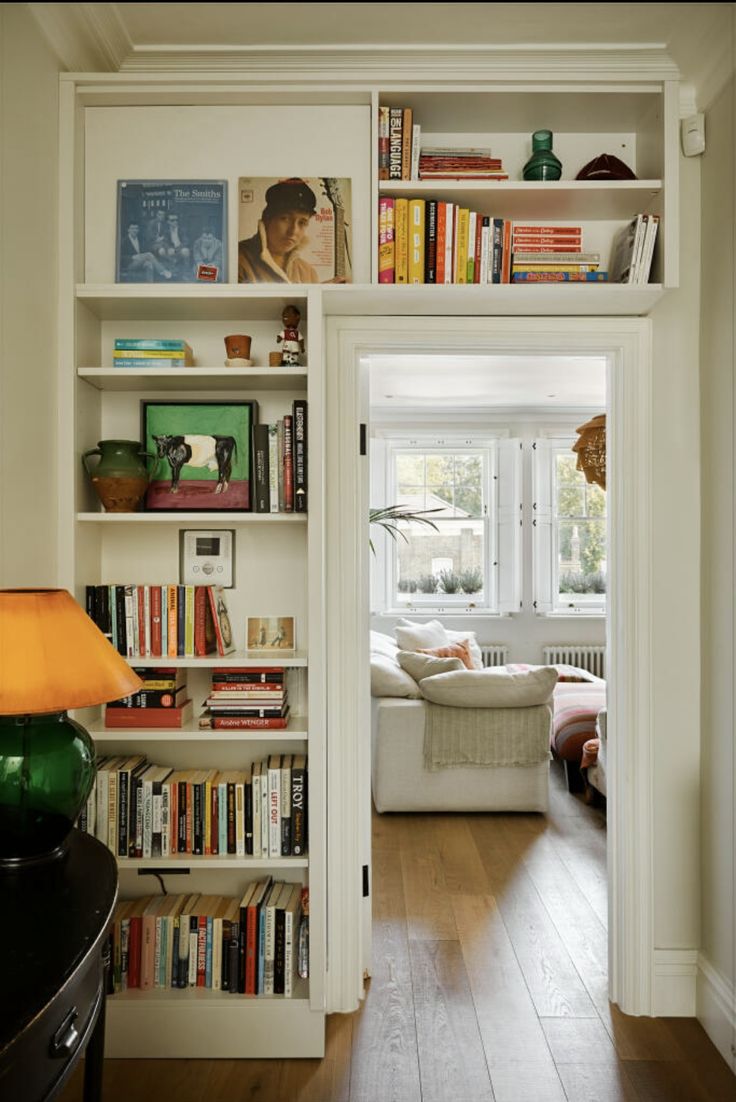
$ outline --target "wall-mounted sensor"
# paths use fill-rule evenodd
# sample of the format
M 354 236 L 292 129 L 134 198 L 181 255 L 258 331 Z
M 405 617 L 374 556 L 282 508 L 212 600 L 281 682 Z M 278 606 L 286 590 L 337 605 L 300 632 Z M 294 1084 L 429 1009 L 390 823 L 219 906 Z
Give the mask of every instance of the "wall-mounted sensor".
M 682 147 L 684 155 L 689 157 L 703 154 L 705 150 L 705 125 L 703 113 L 697 113 L 681 121 L 681 135 Z

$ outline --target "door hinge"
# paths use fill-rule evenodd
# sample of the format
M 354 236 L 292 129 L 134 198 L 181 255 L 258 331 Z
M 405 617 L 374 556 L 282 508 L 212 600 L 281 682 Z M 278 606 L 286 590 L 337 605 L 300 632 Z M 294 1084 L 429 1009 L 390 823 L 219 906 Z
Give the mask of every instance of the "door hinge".
M 367 427 L 366 423 L 360 423 L 360 446 L 359 454 L 363 456 L 367 455 Z
M 362 877 L 363 887 L 362 894 L 364 898 L 368 897 L 370 893 L 369 888 L 369 866 L 365 864 L 362 868 Z

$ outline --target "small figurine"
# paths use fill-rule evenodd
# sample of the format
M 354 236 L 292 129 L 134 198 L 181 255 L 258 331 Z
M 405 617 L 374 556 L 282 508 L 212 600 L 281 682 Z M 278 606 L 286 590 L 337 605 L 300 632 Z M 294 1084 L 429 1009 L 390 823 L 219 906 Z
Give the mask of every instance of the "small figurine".
M 277 342 L 282 345 L 281 356 L 281 365 L 286 366 L 299 366 L 299 355 L 304 352 L 305 344 L 299 329 L 299 324 L 301 315 L 299 310 L 293 305 L 287 305 L 282 312 L 282 320 L 284 327 L 277 337 Z

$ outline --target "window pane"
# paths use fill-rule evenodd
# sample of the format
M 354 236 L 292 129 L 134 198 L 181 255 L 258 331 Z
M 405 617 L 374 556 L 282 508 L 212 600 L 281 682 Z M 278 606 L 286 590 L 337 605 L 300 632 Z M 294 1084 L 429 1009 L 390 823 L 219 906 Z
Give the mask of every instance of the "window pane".
M 584 483 L 584 476 L 582 471 L 576 470 L 577 457 L 573 454 L 559 453 L 556 456 L 556 476 L 558 485 L 563 484 L 579 485 Z
M 455 457 L 455 506 L 465 514 L 479 517 L 483 515 L 483 465 L 481 456 L 460 455 Z
M 606 496 L 604 491 L 598 486 L 594 484 L 586 485 L 586 495 L 587 507 L 586 512 L 589 517 L 605 517 L 606 513 Z
M 484 523 L 480 521 L 446 520 L 435 520 L 440 531 L 435 531 L 425 526 L 406 524 L 401 526 L 407 541 L 400 537 L 397 543 L 398 575 L 398 599 L 406 600 L 408 596 L 426 597 L 435 594 L 438 603 L 451 596 L 459 600 L 471 598 L 475 601 L 483 598 L 483 553 Z
M 560 593 L 599 594 L 606 592 L 606 526 L 604 520 L 590 520 L 580 522 L 560 521 L 558 531 L 558 589 Z
M 581 486 L 558 486 L 557 491 L 557 512 L 558 516 L 572 516 L 577 517 L 585 515 L 585 489 Z
M 424 485 L 425 478 L 424 459 L 424 455 L 413 453 L 409 454 L 405 453 L 400 453 L 396 455 L 396 475 L 398 484 L 406 483 L 414 485 Z

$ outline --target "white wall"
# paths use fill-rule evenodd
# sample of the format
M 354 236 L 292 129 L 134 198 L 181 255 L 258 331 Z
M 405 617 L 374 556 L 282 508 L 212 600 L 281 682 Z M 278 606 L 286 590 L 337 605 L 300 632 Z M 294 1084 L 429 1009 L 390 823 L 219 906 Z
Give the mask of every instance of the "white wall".
M 0 245 L 4 256 L 0 284 L 0 584 L 7 587 L 55 585 L 56 578 L 56 516 L 55 493 L 56 417 L 56 343 L 58 120 L 58 62 L 24 4 L 0 5 L 1 112 L 0 145 Z
M 735 83 L 733 79 L 706 113 L 707 149 L 702 161 L 702 313 L 701 338 L 702 531 L 703 535 L 702 603 L 701 866 L 702 904 L 701 968 L 698 985 L 698 1016 L 735 1071 L 736 1061 L 730 1046 L 736 1041 L 736 915 L 734 905 L 736 891 L 734 806 L 736 799 L 734 729 L 734 428 L 734 114 Z

